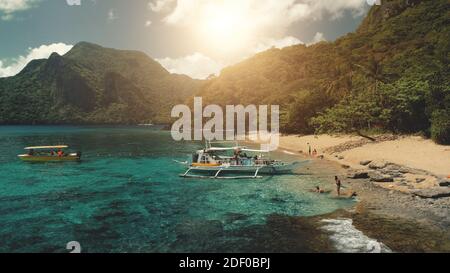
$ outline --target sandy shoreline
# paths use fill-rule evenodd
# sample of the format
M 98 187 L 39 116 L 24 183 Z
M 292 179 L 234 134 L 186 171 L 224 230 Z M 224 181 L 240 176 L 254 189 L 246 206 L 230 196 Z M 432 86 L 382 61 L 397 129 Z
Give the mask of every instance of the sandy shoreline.
M 450 197 L 436 195 L 436 189 L 450 192 L 450 187 L 438 185 L 440 181 L 446 180 L 446 166 L 447 162 L 450 172 L 450 154 L 449 147 L 437 145 L 416 137 L 403 137 L 396 139 L 385 137 L 375 143 L 370 143 L 358 137 L 346 136 L 342 137 L 322 136 L 283 136 L 280 140 L 280 151 L 312 160 L 306 170 L 307 174 L 323 178 L 330 183 L 324 190 L 332 191 L 331 195 L 337 195 L 332 175 L 340 176 L 344 187 L 343 193 L 358 192 L 358 202 L 352 210 L 338 211 L 329 215 L 317 216 L 317 225 L 321 226 L 321 219 L 351 219 L 355 227 L 370 237 L 387 244 L 393 251 L 406 252 L 450 252 Z M 370 176 L 375 175 L 386 175 L 399 169 L 406 169 L 405 173 L 401 173 L 402 178 L 393 176 L 393 182 L 372 182 Z M 372 169 L 359 163 L 364 160 L 371 160 L 376 163 L 382 162 L 391 163 L 380 169 Z M 367 173 L 371 175 L 367 178 L 352 178 L 349 174 L 356 173 Z M 308 142 L 312 145 L 312 150 L 317 149 L 318 153 L 317 157 L 309 156 Z M 408 148 L 414 149 L 419 156 L 415 156 L 411 153 L 396 154 Z M 415 192 L 431 191 L 430 196 L 418 196 Z M 441 160 L 443 164 L 432 164 Z
M 376 142 L 354 136 L 298 136 L 291 135 L 280 137 L 279 151 L 311 160 L 311 164 L 307 168 L 307 173 L 327 180 L 331 184 L 324 190 L 331 190 L 335 196 L 334 175 L 338 175 L 341 179 L 345 188 L 343 193 L 358 192 L 358 202 L 354 209 L 343 214 L 337 213 L 336 217 L 352 218 L 360 230 L 392 246 L 397 245 L 398 251 L 407 250 L 415 252 L 430 251 L 450 251 L 450 185 L 441 184 L 450 181 L 447 177 L 450 173 L 450 146 L 435 145 L 432 141 L 413 136 L 402 137 L 390 136 L 378 136 Z M 430 232 L 427 236 L 435 238 L 435 245 L 430 245 L 421 241 L 420 232 L 416 232 L 414 226 L 420 226 L 419 230 Z M 416 246 L 411 248 L 405 245 L 398 245 L 400 240 Z M 309 155 L 309 142 L 312 151 L 317 150 L 317 156 Z M 384 221 L 386 226 L 382 228 L 375 226 Z M 387 178 L 390 182 L 378 182 L 373 180 L 383 180 Z M 365 162 L 363 166 L 360 161 L 370 161 L 370 165 Z M 406 233 L 405 229 L 406 225 L 411 227 Z M 362 177 L 354 176 L 355 173 L 364 175 Z M 378 220 L 372 221 L 373 216 Z
M 331 136 L 327 135 L 311 136 L 300 136 L 291 135 L 280 137 L 280 148 L 303 153 L 308 155 L 309 149 L 308 142 L 312 149 L 316 149 L 319 155 L 324 155 L 326 159 L 337 161 L 341 163 L 346 164 L 354 168 L 361 169 L 360 162 L 365 160 L 378 161 L 384 161 L 428 172 L 442 178 L 447 178 L 450 174 L 450 146 L 437 145 L 432 141 L 415 136 L 399 137 L 391 140 L 389 138 L 385 141 L 370 142 L 361 137 L 353 136 Z M 340 148 L 344 150 L 342 151 L 332 148 Z
M 327 135 L 311 136 L 303 136 L 289 135 L 280 137 L 279 149 L 312 158 L 329 160 L 339 164 L 350 173 L 368 173 L 379 186 L 389 189 L 410 193 L 420 190 L 426 190 L 443 191 L 442 183 L 449 182 L 450 170 L 450 146 L 438 145 L 429 140 L 414 136 L 401 137 L 384 135 L 376 137 L 378 141 L 374 142 L 358 136 L 333 136 Z M 309 154 L 310 147 L 313 155 Z

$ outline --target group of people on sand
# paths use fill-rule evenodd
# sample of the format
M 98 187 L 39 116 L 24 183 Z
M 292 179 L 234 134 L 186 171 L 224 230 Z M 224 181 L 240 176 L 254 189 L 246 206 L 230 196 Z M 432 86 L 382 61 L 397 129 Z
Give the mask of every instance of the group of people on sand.
M 308 152 L 309 156 L 316 157 L 318 156 L 318 151 L 315 149 L 313 149 L 310 143 L 307 143 L 308 147 Z
M 335 180 L 337 196 L 340 197 L 342 196 L 341 190 L 343 187 L 341 180 L 337 177 L 339 176 L 335 176 Z M 312 146 L 309 142 L 307 143 L 308 147 L 308 152 L 309 156 L 316 157 L 318 156 L 318 152 L 315 148 L 314 150 Z M 327 191 L 323 189 L 319 186 L 316 186 L 316 187 L 313 191 L 320 194 L 327 193 L 328 193 L 332 191 Z M 357 197 L 357 193 L 353 191 L 351 192 L 349 192 L 346 196 L 349 198 L 353 198 Z
M 335 182 L 336 186 L 337 196 L 341 198 L 342 194 L 341 190 L 343 187 L 341 180 L 337 177 L 339 176 L 335 176 Z M 328 192 L 320 187 L 321 186 L 316 186 L 316 189 L 315 187 L 314 192 L 321 194 L 325 193 L 329 193 L 329 190 Z M 355 198 L 358 196 L 356 192 L 352 191 L 348 194 L 344 196 L 350 198 Z

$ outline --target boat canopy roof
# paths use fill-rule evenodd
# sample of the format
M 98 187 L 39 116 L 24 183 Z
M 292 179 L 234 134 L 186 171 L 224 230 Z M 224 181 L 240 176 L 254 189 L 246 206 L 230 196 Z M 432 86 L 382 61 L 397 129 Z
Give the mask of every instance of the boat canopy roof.
M 42 146 L 30 147 L 26 147 L 25 150 L 37 150 L 54 149 L 65 149 L 70 147 L 66 145 L 60 145 L 58 146 Z
M 264 150 L 260 150 L 250 149 L 243 147 L 212 147 L 206 150 L 209 152 L 220 151 L 230 151 L 239 150 L 245 152 L 263 153 L 270 153 L 270 151 Z
M 266 150 L 260 150 L 250 149 L 244 148 L 246 149 L 241 149 L 242 151 L 247 152 L 263 153 L 270 153 L 270 151 Z
M 212 148 L 208 148 L 207 151 L 233 151 L 239 148 L 235 147 L 210 147 Z

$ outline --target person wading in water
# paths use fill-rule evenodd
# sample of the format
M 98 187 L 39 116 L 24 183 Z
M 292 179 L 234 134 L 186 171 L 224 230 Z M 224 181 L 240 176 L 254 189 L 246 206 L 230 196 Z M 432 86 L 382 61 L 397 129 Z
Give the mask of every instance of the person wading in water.
M 336 175 L 335 177 L 335 181 L 337 188 L 337 192 L 338 196 L 340 196 L 342 184 L 340 180 Z

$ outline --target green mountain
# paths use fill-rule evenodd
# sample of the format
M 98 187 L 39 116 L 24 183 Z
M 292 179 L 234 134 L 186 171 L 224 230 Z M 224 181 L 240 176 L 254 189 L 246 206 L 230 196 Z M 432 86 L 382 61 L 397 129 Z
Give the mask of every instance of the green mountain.
M 110 49 L 93 44 L 82 42 L 73 47 L 66 55 L 62 56 L 55 53 L 47 59 L 31 61 L 17 76 L 0 79 L 0 124 L 134 124 L 144 122 L 168 122 L 172 106 L 183 102 L 194 94 L 203 82 L 181 75 L 171 74 L 158 63 L 141 52 Z
M 379 6 L 374 6 L 357 30 L 332 42 L 322 42 L 311 46 L 299 45 L 281 49 L 271 49 L 223 70 L 220 76 L 206 81 L 193 80 L 186 76 L 170 74 L 158 63 L 141 52 L 109 49 L 83 42 L 78 44 L 63 57 L 53 53 L 48 60 L 37 60 L 30 62 L 22 72 L 13 77 L 0 79 L 0 124 L 132 124 L 151 121 L 158 122 L 170 122 L 170 111 L 173 105 L 191 100 L 194 94 L 203 97 L 204 102 L 222 105 L 233 104 L 280 104 L 282 112 L 282 133 L 352 133 L 371 132 L 420 133 L 431 137 L 440 143 L 450 144 L 450 2 L 446 0 L 386 0 Z
M 223 70 L 220 76 L 207 82 L 198 94 L 203 97 L 205 101 L 221 105 L 232 104 L 280 104 L 282 112 L 282 131 L 288 133 L 390 131 L 398 133 L 410 133 L 421 132 L 432 137 L 440 143 L 450 143 L 450 2 L 446 0 L 423 1 L 419 0 L 392 0 L 383 2 L 382 6 L 374 6 L 357 30 L 333 42 L 324 42 L 311 46 L 299 45 L 281 49 L 272 49 Z

